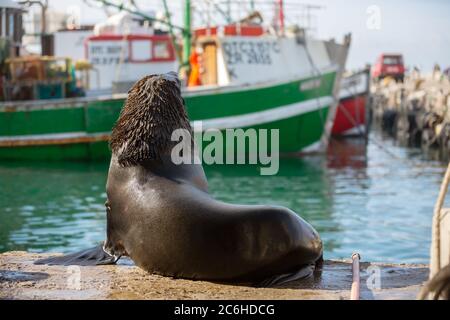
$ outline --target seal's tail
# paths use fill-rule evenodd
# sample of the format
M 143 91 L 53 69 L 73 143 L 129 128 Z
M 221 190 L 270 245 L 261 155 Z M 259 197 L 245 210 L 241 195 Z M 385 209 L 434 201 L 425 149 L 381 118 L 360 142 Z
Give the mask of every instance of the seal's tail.
M 103 245 L 100 245 L 93 248 L 66 255 L 58 256 L 51 257 L 35 261 L 34 264 L 39 265 L 63 265 L 68 266 L 68 265 L 91 266 L 100 265 L 115 264 L 120 258 L 109 254 L 103 250 Z

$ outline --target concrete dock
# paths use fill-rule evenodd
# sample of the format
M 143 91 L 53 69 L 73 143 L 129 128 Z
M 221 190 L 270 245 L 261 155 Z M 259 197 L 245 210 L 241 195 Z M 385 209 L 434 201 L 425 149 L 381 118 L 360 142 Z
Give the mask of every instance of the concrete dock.
M 149 274 L 133 265 L 130 260 L 124 259 L 116 266 L 72 267 L 34 265 L 32 261 L 49 255 L 21 252 L 7 252 L 0 255 L 0 299 L 334 299 L 349 299 L 352 277 L 350 261 L 325 261 L 322 272 L 313 277 L 272 288 L 256 288 L 248 286 L 219 284 L 210 282 L 175 279 Z M 421 287 L 428 277 L 428 266 L 420 264 L 377 264 L 362 262 L 361 267 L 361 299 L 415 299 Z

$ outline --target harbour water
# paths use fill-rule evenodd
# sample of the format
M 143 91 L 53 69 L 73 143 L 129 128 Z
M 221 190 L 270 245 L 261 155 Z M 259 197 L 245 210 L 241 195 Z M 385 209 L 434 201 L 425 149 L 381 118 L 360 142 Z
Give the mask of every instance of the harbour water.
M 372 132 L 367 147 L 362 139 L 333 140 L 326 156 L 314 155 L 280 160 L 280 172 L 275 176 L 260 176 L 256 166 L 214 166 L 205 168 L 208 179 L 210 192 L 219 199 L 236 203 L 255 204 L 274 204 L 286 206 L 296 211 L 319 231 L 325 246 L 325 259 L 349 258 L 353 251 L 358 251 L 365 261 L 417 263 L 428 263 L 433 208 L 445 168 L 445 164 L 427 158 L 420 149 L 410 149 L 396 146 L 392 139 L 384 137 L 378 132 Z M 14 163 L 0 163 L 0 252 L 15 250 L 24 250 L 32 252 L 69 252 L 91 246 L 103 240 L 105 232 L 105 186 L 108 163 L 44 163 L 18 162 Z

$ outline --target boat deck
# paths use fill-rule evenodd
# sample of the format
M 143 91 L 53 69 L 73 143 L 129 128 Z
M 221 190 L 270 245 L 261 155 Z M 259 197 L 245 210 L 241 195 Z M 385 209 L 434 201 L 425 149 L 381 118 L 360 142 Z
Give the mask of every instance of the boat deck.
M 77 269 L 60 266 L 51 266 L 33 265 L 34 260 L 48 255 L 20 252 L 7 252 L 0 255 L 0 299 L 349 299 L 352 278 L 350 261 L 325 261 L 322 273 L 306 280 L 293 282 L 273 288 L 257 288 L 246 286 L 229 285 L 200 281 L 176 279 L 149 274 L 135 266 L 130 261 L 125 260 L 116 266 L 80 267 L 80 282 L 72 281 L 77 278 Z M 361 299 L 415 299 L 422 285 L 428 278 L 428 266 L 421 264 L 374 264 L 362 262 L 361 267 Z M 379 268 L 381 289 L 368 290 L 366 282 L 369 275 L 366 269 L 371 266 Z

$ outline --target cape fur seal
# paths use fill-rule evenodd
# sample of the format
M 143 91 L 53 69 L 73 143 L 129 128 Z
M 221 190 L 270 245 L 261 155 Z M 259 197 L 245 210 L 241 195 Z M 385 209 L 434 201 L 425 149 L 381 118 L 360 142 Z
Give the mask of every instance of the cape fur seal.
M 274 206 L 229 204 L 216 200 L 208 193 L 207 182 L 202 166 L 198 164 L 187 164 L 175 165 L 171 159 L 171 149 L 176 142 L 170 141 L 173 130 L 181 128 L 192 131 L 181 95 L 180 83 L 175 73 L 152 75 L 139 80 L 131 89 L 111 136 L 110 143 L 112 153 L 107 182 L 107 238 L 102 246 L 69 255 L 40 260 L 40 264 L 68 264 L 89 265 L 115 263 L 121 256 L 128 255 L 136 265 L 149 272 L 166 276 L 226 282 L 237 282 L 267 285 L 289 281 L 309 275 L 322 257 L 322 242 L 313 227 L 292 211 L 284 207 Z

